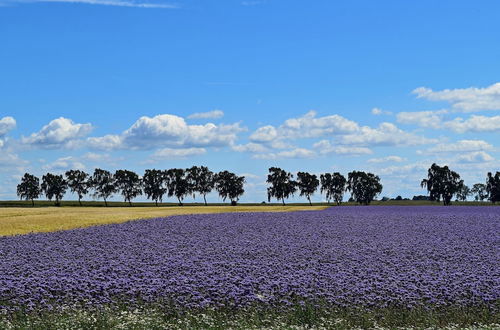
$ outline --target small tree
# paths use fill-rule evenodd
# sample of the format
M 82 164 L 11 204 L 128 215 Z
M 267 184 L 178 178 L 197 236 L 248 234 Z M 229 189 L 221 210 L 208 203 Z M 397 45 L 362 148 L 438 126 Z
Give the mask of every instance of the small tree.
M 421 186 L 427 188 L 431 201 L 440 201 L 442 197 L 443 205 L 450 205 L 452 197 L 460 190 L 463 184 L 463 180 L 460 180 L 460 176 L 457 172 L 452 171 L 446 166 L 441 167 L 434 163 L 433 163 L 428 170 L 428 175 L 427 179 L 422 179 Z
M 353 171 L 348 174 L 347 189 L 351 194 L 353 199 L 358 203 L 366 205 L 369 205 L 377 195 L 381 193 L 383 187 L 380 183 L 379 177 L 371 173 L 367 173 L 360 171 Z
M 147 169 L 143 177 L 143 186 L 144 192 L 148 199 L 153 199 L 158 207 L 158 201 L 162 202 L 163 196 L 167 192 L 167 188 L 165 188 L 165 172 L 163 171 L 154 169 L 152 170 Z
M 21 199 L 27 200 L 31 200 L 33 207 L 34 205 L 34 199 L 36 199 L 40 196 L 41 192 L 39 181 L 39 178 L 35 176 L 28 173 L 25 173 L 19 185 L 17 185 L 17 194 Z
M 95 191 L 93 195 L 98 198 L 103 198 L 104 202 L 107 207 L 107 199 L 113 195 L 117 191 L 115 185 L 115 180 L 113 175 L 108 171 L 96 168 L 93 175 L 89 181 L 91 187 Z
M 284 206 L 285 204 L 284 200 L 288 198 L 294 194 L 297 189 L 297 182 L 293 180 L 293 174 L 285 171 L 280 168 L 274 167 L 269 168 L 269 173 L 266 182 L 270 184 L 271 186 L 267 188 L 268 196 L 268 200 L 270 203 L 271 197 L 275 197 L 278 201 L 281 200 Z
M 457 196 L 457 200 L 460 201 L 466 201 L 468 196 L 472 195 L 471 194 L 471 190 L 467 185 L 463 184 L 462 184 L 456 194 Z
M 300 191 L 300 196 L 306 196 L 309 202 L 310 206 L 312 206 L 311 199 L 311 195 L 313 195 L 316 191 L 319 185 L 319 180 L 318 180 L 316 175 L 305 172 L 298 172 L 297 175 L 297 185 Z
M 205 206 L 207 206 L 206 195 L 212 191 L 215 185 L 214 173 L 204 166 L 199 167 L 193 166 L 187 170 L 187 179 L 189 187 L 190 193 L 192 193 L 195 198 L 195 192 L 197 192 L 203 196 L 204 200 Z
M 222 171 L 217 174 L 215 178 L 215 187 L 223 201 L 230 198 L 231 205 L 236 206 L 240 196 L 244 194 L 244 189 L 245 177 L 243 176 L 240 177 L 233 173 L 226 171 Z
M 117 191 L 121 191 L 121 193 L 126 203 L 128 200 L 129 206 L 132 206 L 131 199 L 132 199 L 142 194 L 142 182 L 138 175 L 134 172 L 127 170 L 117 170 L 114 176 L 115 180 L 115 184 Z
M 84 195 L 88 193 L 89 184 L 87 180 L 89 175 L 83 171 L 79 170 L 68 170 L 65 174 L 68 186 L 72 192 L 78 194 L 78 200 L 81 207 L 82 205 L 81 200 Z
M 340 205 L 343 199 L 346 183 L 347 181 L 345 177 L 338 172 L 331 174 L 329 173 L 321 174 L 320 178 L 321 182 L 321 193 L 326 193 L 326 198 L 329 204 L 331 199 L 335 201 L 337 205 Z
M 474 197 L 476 201 L 483 201 L 488 198 L 488 193 L 486 189 L 486 185 L 481 183 L 477 183 L 475 184 L 474 184 L 471 190 L 471 193 L 475 195 Z
M 168 196 L 170 197 L 174 196 L 178 198 L 179 206 L 183 205 L 182 201 L 187 194 L 189 194 L 189 185 L 185 175 L 185 169 L 179 169 L 173 168 L 175 169 L 170 169 L 165 172 L 166 183 L 168 190 Z
M 56 175 L 48 173 L 42 177 L 42 182 L 41 187 L 46 196 L 50 201 L 55 197 L 55 205 L 60 207 L 60 201 L 63 197 L 68 187 L 67 183 L 64 179 L 62 175 Z
M 497 173 L 493 176 L 491 172 L 490 171 L 487 175 L 487 179 L 486 188 L 489 197 L 488 198 L 492 203 L 499 202 L 500 200 L 500 172 L 495 172 Z

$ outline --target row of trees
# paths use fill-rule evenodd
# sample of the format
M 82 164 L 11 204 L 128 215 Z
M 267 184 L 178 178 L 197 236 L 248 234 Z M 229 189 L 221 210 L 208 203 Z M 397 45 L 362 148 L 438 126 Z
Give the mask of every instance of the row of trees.
M 491 172 L 487 173 L 486 183 L 475 183 L 472 188 L 466 186 L 458 173 L 449 169 L 448 166 L 440 166 L 434 163 L 428 170 L 427 178 L 423 179 L 420 186 L 427 188 L 429 195 L 431 201 L 441 201 L 442 199 L 444 205 L 450 205 L 454 195 L 458 201 L 465 201 L 468 196 L 474 195 L 476 201 L 483 201 L 487 199 L 493 203 L 500 202 L 500 172 L 496 172 L 495 176 Z
M 297 172 L 297 180 L 294 180 L 293 174 L 277 167 L 270 167 L 267 182 L 270 186 L 267 190 L 269 202 L 273 197 L 285 204 L 285 200 L 294 195 L 298 190 L 301 196 L 305 196 L 311 205 L 311 197 L 318 189 L 321 183 L 320 193 L 325 193 L 328 204 L 333 199 L 338 206 L 342 202 L 343 198 L 344 192 L 349 191 L 353 200 L 361 204 L 368 205 L 382 190 L 383 186 L 381 185 L 379 177 L 371 173 L 367 173 L 360 171 L 355 171 L 348 173 L 348 179 L 338 172 L 321 174 L 319 180 L 317 175 L 304 172 Z
M 77 195 L 80 204 L 83 197 L 91 192 L 93 197 L 104 200 L 107 207 L 107 200 L 117 193 L 121 194 L 126 202 L 130 205 L 132 200 L 143 193 L 157 204 L 162 202 L 165 195 L 176 198 L 181 206 L 184 198 L 188 195 L 196 196 L 196 194 L 202 195 L 206 206 L 206 195 L 215 189 L 223 201 L 230 200 L 235 205 L 244 191 L 245 177 L 226 171 L 214 173 L 204 166 L 199 167 L 195 166 L 188 169 L 146 170 L 142 178 L 136 172 L 125 170 L 118 170 L 114 173 L 97 168 L 92 175 L 80 170 L 68 170 L 64 176 L 48 173 L 42 177 L 42 183 L 36 176 L 26 173 L 17 187 L 17 194 L 21 199 L 30 200 L 34 206 L 34 199 L 39 198 L 43 193 L 50 200 L 54 199 L 57 206 L 60 202 L 68 189 Z

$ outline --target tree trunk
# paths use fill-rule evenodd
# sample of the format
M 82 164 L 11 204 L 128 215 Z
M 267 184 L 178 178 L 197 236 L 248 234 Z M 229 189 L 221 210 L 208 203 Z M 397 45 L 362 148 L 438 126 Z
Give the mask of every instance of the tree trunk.
M 128 199 L 129 205 L 129 207 L 132 207 L 132 204 L 130 199 Z
M 158 206 L 158 199 L 156 199 L 155 201 L 157 208 Z
M 79 198 L 78 202 L 79 200 L 79 205 L 82 206 L 81 200 L 80 196 Z
M 104 198 L 105 206 L 105 207 L 109 206 L 107 204 L 106 198 Z
M 179 206 L 183 206 L 183 204 L 180 198 L 178 197 Z
M 282 203 L 284 207 L 285 205 L 284 198 L 282 198 Z
M 203 195 L 205 206 L 207 206 L 206 195 Z
M 309 196 L 308 198 L 310 206 L 312 206 L 311 200 Z
M 32 207 L 34 207 L 34 199 L 31 199 L 32 203 Z

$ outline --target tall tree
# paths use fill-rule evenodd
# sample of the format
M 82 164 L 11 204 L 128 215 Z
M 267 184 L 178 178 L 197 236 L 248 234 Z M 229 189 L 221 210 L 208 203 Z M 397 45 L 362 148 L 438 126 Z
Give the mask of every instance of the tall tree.
M 491 172 L 490 171 L 487 175 L 487 179 L 486 188 L 489 197 L 488 198 L 492 203 L 499 202 L 500 202 L 500 172 L 495 172 L 497 173 L 493 176 Z
M 215 185 L 214 173 L 204 166 L 199 167 L 193 166 L 187 170 L 187 179 L 189 187 L 190 192 L 195 198 L 195 192 L 197 192 L 204 197 L 204 201 L 206 207 L 207 204 L 206 195 L 212 191 Z
M 434 163 L 429 167 L 427 179 L 423 179 L 420 186 L 428 188 L 429 196 L 431 201 L 439 201 L 442 199 L 444 205 L 451 205 L 451 200 L 456 193 L 458 193 L 463 184 L 463 180 L 460 180 L 460 176 L 457 172 L 452 171 L 446 166 L 441 167 Z
M 321 193 L 326 193 L 326 198 L 329 204 L 331 199 L 335 201 L 337 205 L 340 205 L 343 199 L 346 183 L 347 181 L 345 177 L 338 172 L 331 174 L 329 173 L 321 174 L 320 178 L 321 182 Z
M 349 173 L 348 172 L 347 189 L 351 194 L 353 199 L 358 203 L 366 205 L 369 205 L 377 195 L 381 193 L 383 187 L 380 182 L 380 178 L 372 173 L 367 173 L 360 171 L 353 171 Z
M 305 172 L 298 172 L 297 175 L 297 185 L 299 189 L 300 193 L 300 196 L 306 196 L 309 202 L 310 206 L 312 206 L 311 197 L 316 191 L 319 185 L 319 181 L 316 175 Z
M 45 194 L 48 199 L 51 200 L 55 197 L 55 205 L 60 207 L 60 201 L 63 197 L 68 187 L 68 183 L 64 179 L 62 175 L 56 175 L 48 173 L 42 177 L 42 182 L 41 186 L 42 190 Z
M 158 207 L 158 201 L 162 202 L 163 198 L 163 195 L 167 193 L 167 189 L 165 186 L 165 172 L 163 171 L 154 169 L 152 170 L 147 169 L 144 174 L 143 179 L 143 186 L 144 192 L 148 199 L 153 199 Z
M 175 196 L 178 200 L 180 206 L 183 205 L 182 201 L 185 196 L 189 194 L 189 185 L 187 180 L 184 169 L 173 168 L 175 169 L 170 169 L 165 172 L 166 183 L 168 190 L 168 196 L 170 197 Z
M 81 207 L 82 205 L 81 200 L 86 193 L 87 195 L 89 186 L 88 179 L 89 175 L 83 171 L 79 170 L 70 170 L 65 173 L 67 182 L 71 192 L 78 194 L 78 200 Z
M 121 193 L 126 203 L 128 200 L 129 206 L 132 206 L 131 200 L 137 196 L 142 194 L 142 181 L 138 175 L 135 172 L 127 170 L 117 170 L 114 175 L 115 180 L 115 184 L 117 191 L 121 192 Z
M 267 188 L 268 198 L 269 203 L 272 197 L 276 198 L 278 201 L 281 200 L 283 205 L 285 205 L 284 200 L 288 198 L 294 194 L 297 189 L 297 182 L 293 180 L 293 174 L 285 171 L 280 168 L 275 167 L 271 167 L 268 171 L 269 171 L 266 182 L 270 184 L 271 186 Z
M 467 185 L 463 184 L 462 184 L 456 194 L 458 202 L 459 201 L 466 201 L 468 196 L 472 195 L 471 194 L 471 190 Z
M 232 205 L 237 205 L 240 196 L 244 194 L 244 189 L 245 177 L 243 176 L 240 177 L 233 173 L 226 171 L 222 171 L 217 174 L 215 178 L 215 187 L 223 201 L 230 199 Z
M 488 193 L 486 189 L 486 185 L 481 183 L 477 183 L 475 184 L 474 184 L 471 190 L 471 193 L 474 194 L 474 197 L 476 201 L 483 201 L 488 198 Z
M 28 173 L 25 173 L 19 185 L 17 185 L 17 195 L 22 199 L 27 200 L 31 200 L 33 207 L 34 205 L 34 199 L 36 199 L 40 196 L 41 192 L 39 178 L 35 176 Z
M 94 196 L 98 198 L 103 198 L 104 202 L 107 207 L 107 199 L 113 195 L 117 191 L 115 185 L 115 179 L 112 173 L 106 170 L 96 168 L 92 176 L 89 181 L 90 185 L 94 191 Z

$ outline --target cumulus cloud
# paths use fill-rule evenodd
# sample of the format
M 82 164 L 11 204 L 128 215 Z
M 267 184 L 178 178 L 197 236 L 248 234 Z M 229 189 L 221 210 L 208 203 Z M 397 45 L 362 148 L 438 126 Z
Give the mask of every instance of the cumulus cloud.
M 374 107 L 371 111 L 372 114 L 377 116 L 382 115 L 391 115 L 392 113 L 393 112 L 383 110 L 379 108 Z
M 411 146 L 436 142 L 433 140 L 407 132 L 400 129 L 392 123 L 385 122 L 380 124 L 377 128 L 373 128 L 366 126 L 361 127 L 357 133 L 341 136 L 341 144 L 349 145 L 394 146 Z
M 246 144 L 240 145 L 236 145 L 232 147 L 233 150 L 238 152 L 242 152 L 261 153 L 268 152 L 269 148 L 261 144 L 251 142 Z
M 329 154 L 348 155 L 355 155 L 372 154 L 373 152 L 371 149 L 364 147 L 347 146 L 339 145 L 332 145 L 331 141 L 326 140 L 322 140 L 313 144 L 314 148 L 318 149 L 318 152 L 323 155 Z
M 62 117 L 50 121 L 50 123 L 46 125 L 39 131 L 30 135 L 29 137 L 22 137 L 22 143 L 37 147 L 49 149 L 62 148 L 72 148 L 77 144 L 79 139 L 87 135 L 92 131 L 93 127 L 90 123 L 83 124 L 75 123 L 70 119 Z
M 481 163 L 493 161 L 494 159 L 492 156 L 487 153 L 483 151 L 476 151 L 478 152 L 473 152 L 462 154 L 456 157 L 456 161 L 460 163 Z
M 443 125 L 444 128 L 450 129 L 458 133 L 475 132 L 491 132 L 500 131 L 500 116 L 487 116 L 473 115 L 467 119 L 460 118 L 456 118 L 453 120 L 445 122 Z
M 358 123 L 347 119 L 339 115 L 332 115 L 320 117 L 316 117 L 316 111 L 310 111 L 303 116 L 298 118 L 292 118 L 285 121 L 283 125 L 280 126 L 280 136 L 287 138 L 312 138 L 333 135 L 337 135 L 357 132 L 359 128 Z
M 188 148 L 178 149 L 168 148 L 164 148 L 159 150 L 158 150 L 153 154 L 153 158 L 156 159 L 182 158 L 186 158 L 194 156 L 202 155 L 206 153 L 206 149 L 202 148 Z
M 16 121 L 13 117 L 7 116 L 0 119 L 0 138 L 4 137 L 7 133 L 16 128 Z
M 445 89 L 438 92 L 426 87 L 422 87 L 416 88 L 413 92 L 418 98 L 422 98 L 433 101 L 444 101 L 450 103 L 454 109 L 465 112 L 471 112 L 485 110 L 500 110 L 500 83 L 495 83 L 495 84 L 482 88 L 473 87 L 460 89 Z
M 70 156 L 66 157 L 63 157 L 59 158 L 53 162 L 50 163 L 43 166 L 43 170 L 51 172 L 63 173 L 68 170 L 73 169 L 80 170 L 84 170 L 86 169 L 85 165 L 78 160 L 74 157 Z
M 431 148 L 427 149 L 427 153 L 447 153 L 466 152 L 479 151 L 492 150 L 493 146 L 489 143 L 485 141 L 481 140 L 462 140 L 452 143 L 442 143 L 438 144 Z
M 441 110 L 437 111 L 431 111 L 409 112 L 399 112 L 396 116 L 398 122 L 404 124 L 411 124 L 416 125 L 427 128 L 431 128 L 436 129 L 441 128 L 443 116 L 449 112 L 446 110 Z
M 194 113 L 188 116 L 187 118 L 190 119 L 218 119 L 223 117 L 224 116 L 224 112 L 220 110 L 212 110 L 214 111 L 202 112 L 198 113 Z
M 402 162 L 406 160 L 405 158 L 399 156 L 391 155 L 393 156 L 388 156 L 380 158 L 373 158 L 368 160 L 369 163 L 385 163 L 389 162 L 396 163 Z
M 317 155 L 316 154 L 315 152 L 307 149 L 301 148 L 296 148 L 292 150 L 283 151 L 275 153 L 271 153 L 257 154 L 253 156 L 253 158 L 260 159 L 271 159 L 294 158 L 313 158 Z
M 228 125 L 223 124 L 217 125 L 210 123 L 203 125 L 189 125 L 185 122 L 184 118 L 168 114 L 163 114 L 152 117 L 143 116 L 136 121 L 130 128 L 126 130 L 120 135 L 109 135 L 101 137 L 88 138 L 89 145 L 98 149 L 149 149 L 161 147 L 175 147 L 179 148 L 194 147 L 216 147 L 233 146 L 237 138 L 237 134 L 245 130 L 239 123 Z

